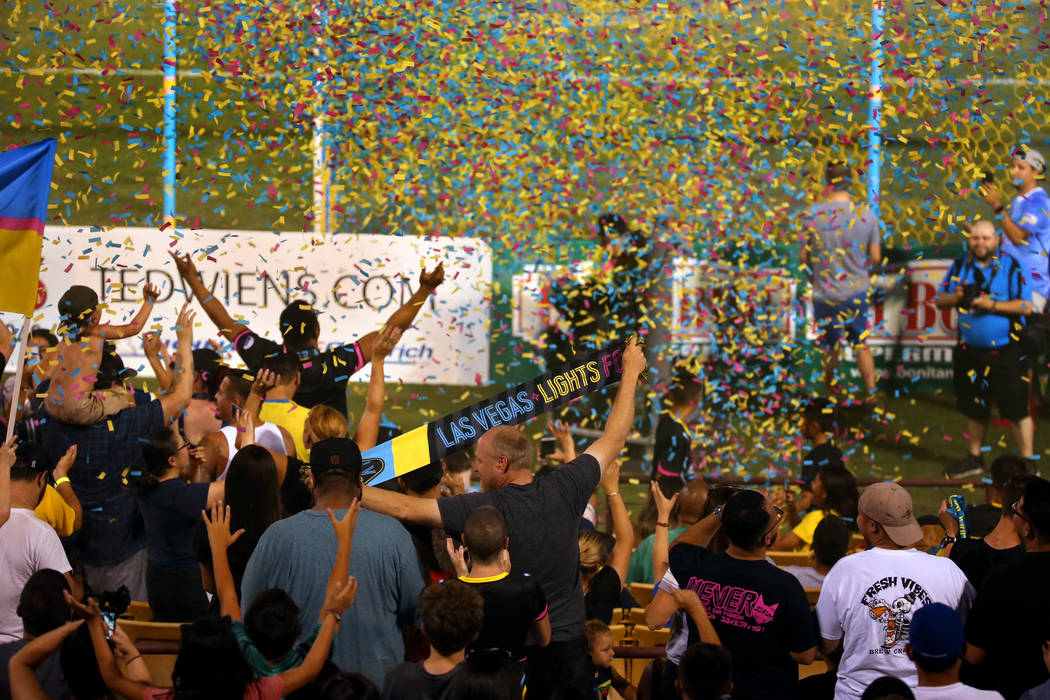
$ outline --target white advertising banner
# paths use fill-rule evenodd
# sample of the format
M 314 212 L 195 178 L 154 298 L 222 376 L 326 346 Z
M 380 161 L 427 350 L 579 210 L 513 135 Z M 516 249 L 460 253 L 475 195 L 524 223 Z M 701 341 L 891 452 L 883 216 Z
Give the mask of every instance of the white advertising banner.
M 446 282 L 430 297 L 385 363 L 388 380 L 460 385 L 488 383 L 492 256 L 486 241 L 472 238 L 428 239 L 378 235 L 337 234 L 320 238 L 309 234 L 211 230 L 168 232 L 138 228 L 117 228 L 105 231 L 68 227 L 48 227 L 45 231 L 40 291 L 33 325 L 53 328 L 58 322 L 57 301 L 71 284 L 93 287 L 107 304 L 104 322 L 119 323 L 129 320 L 142 302 L 142 285 L 149 282 L 160 287 L 160 297 L 146 327 L 161 326 L 166 343 L 174 343 L 174 322 L 187 294 L 168 251 L 191 254 L 204 282 L 234 317 L 261 335 L 279 341 L 278 316 L 292 299 L 306 299 L 320 313 L 320 348 L 350 342 L 376 329 L 418 289 L 421 264 L 429 269 L 444 261 Z M 128 367 L 150 374 L 139 337 L 118 342 L 118 350 Z M 195 346 L 214 338 L 227 345 L 198 304 Z M 368 366 L 352 379 L 365 382 L 369 375 Z M 227 359 L 240 363 L 231 347 Z

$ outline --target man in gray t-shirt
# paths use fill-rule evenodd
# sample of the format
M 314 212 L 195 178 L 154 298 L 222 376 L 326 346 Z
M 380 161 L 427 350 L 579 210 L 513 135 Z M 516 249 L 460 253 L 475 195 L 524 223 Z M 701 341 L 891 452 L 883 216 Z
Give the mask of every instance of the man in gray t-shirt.
M 814 319 L 819 329 L 819 344 L 825 350 L 824 369 L 826 391 L 830 394 L 838 389 L 834 374 L 839 361 L 839 342 L 844 335 L 854 349 L 858 367 L 867 393 L 865 402 L 874 402 L 875 382 L 874 361 L 863 336 L 867 328 L 870 285 L 870 269 L 881 262 L 880 239 L 876 217 L 867 207 L 855 204 L 848 191 L 851 181 L 851 172 L 846 164 L 830 162 L 826 170 L 826 188 L 823 199 L 805 211 L 803 215 L 804 235 L 801 248 L 801 260 L 809 269 L 813 292 Z

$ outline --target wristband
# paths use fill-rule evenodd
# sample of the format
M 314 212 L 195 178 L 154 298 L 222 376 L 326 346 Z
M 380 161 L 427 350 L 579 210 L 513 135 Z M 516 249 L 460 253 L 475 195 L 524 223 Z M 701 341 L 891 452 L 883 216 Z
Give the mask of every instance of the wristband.
M 669 523 L 667 522 L 657 522 L 654 524 L 658 527 L 662 527 L 669 528 Z
M 134 656 L 129 659 L 124 660 L 125 665 L 129 664 L 136 659 L 137 659 L 141 658 L 141 654 L 137 654 L 139 655 Z
M 607 492 L 607 496 L 609 497 L 621 495 L 618 491 L 609 491 L 611 492 Z
M 997 214 L 998 214 L 1002 213 L 1005 208 L 1005 205 L 1001 205 L 999 206 L 994 208 L 993 211 Z
M 337 626 L 341 623 L 341 613 L 334 609 L 327 609 L 323 611 L 323 615 L 327 615 L 330 614 L 335 617 Z
M 70 483 L 70 479 L 67 477 L 60 477 L 54 481 L 54 487 L 57 488 L 63 484 L 67 484 Z

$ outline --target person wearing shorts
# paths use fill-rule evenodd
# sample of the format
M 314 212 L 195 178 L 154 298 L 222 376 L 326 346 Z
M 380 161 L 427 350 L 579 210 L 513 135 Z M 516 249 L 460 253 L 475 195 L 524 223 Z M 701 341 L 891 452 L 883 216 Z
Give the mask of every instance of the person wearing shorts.
M 968 418 L 969 455 L 945 470 L 949 478 L 962 478 L 979 474 L 985 470 L 981 450 L 994 402 L 998 408 L 1000 416 L 1010 422 L 1022 456 L 1030 459 L 1032 452 L 1033 425 L 1028 408 L 1027 364 L 1021 360 L 1025 352 L 1021 340 L 1025 317 L 1031 312 L 1032 291 L 1022 266 L 1014 257 L 1000 251 L 995 226 L 989 221 L 978 221 L 971 228 L 968 254 L 957 259 L 946 274 L 935 301 L 939 308 L 957 308 L 959 340 L 954 352 L 954 384 L 958 410 Z
M 826 391 L 829 395 L 842 389 L 835 375 L 839 362 L 839 344 L 844 336 L 853 348 L 866 393 L 864 402 L 874 402 L 876 383 L 874 360 L 865 340 L 871 283 L 871 269 L 881 262 L 880 239 L 876 217 L 866 206 L 855 204 L 848 190 L 852 182 L 851 169 L 844 163 L 830 162 L 825 173 L 826 187 L 820 200 L 803 214 L 804 239 L 800 248 L 802 264 L 808 266 L 812 285 L 814 318 L 819 330 L 819 344 L 824 353 L 823 367 Z

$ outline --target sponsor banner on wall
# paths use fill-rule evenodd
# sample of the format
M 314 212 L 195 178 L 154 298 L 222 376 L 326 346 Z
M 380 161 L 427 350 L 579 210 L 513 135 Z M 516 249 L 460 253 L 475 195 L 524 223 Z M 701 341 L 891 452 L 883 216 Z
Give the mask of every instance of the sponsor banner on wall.
M 800 298 L 799 282 L 783 269 L 746 270 L 690 258 L 676 259 L 671 305 L 672 343 L 678 353 L 704 355 L 723 334 L 731 346 L 740 344 L 739 333 L 749 345 L 777 345 L 795 339 L 800 331 L 810 341 L 817 340 L 810 296 Z M 957 326 L 956 311 L 936 309 L 933 298 L 952 260 L 914 260 L 881 277 L 876 285 L 879 289 L 869 310 L 869 343 L 883 376 L 892 375 L 905 380 L 950 380 Z M 587 272 L 587 267 L 530 266 L 514 277 L 512 330 L 516 337 L 538 343 L 544 329 L 561 321 L 547 301 L 551 287 L 567 276 L 580 280 Z M 852 360 L 852 350 L 843 347 L 844 357 Z M 856 374 L 855 364 L 846 371 Z
M 116 228 L 104 232 L 72 227 L 46 227 L 35 326 L 54 327 L 58 321 L 57 302 L 69 285 L 80 284 L 94 288 L 108 305 L 103 322 L 118 323 L 129 321 L 141 303 L 144 283 L 155 283 L 162 293 L 146 327 L 160 324 L 167 344 L 174 344 L 174 323 L 179 309 L 191 294 L 184 289 L 168 251 L 191 254 L 205 284 L 235 318 L 260 334 L 279 341 L 278 316 L 292 299 L 305 299 L 320 313 L 320 348 L 346 343 L 380 327 L 418 288 L 421 263 L 430 269 L 443 260 L 446 272 L 446 282 L 431 296 L 386 362 L 387 379 L 413 383 L 484 384 L 489 382 L 489 317 L 491 306 L 491 252 L 486 240 L 471 238 L 428 239 L 377 235 L 338 234 L 322 238 L 300 233 L 201 230 L 173 233 L 141 228 Z M 127 366 L 150 375 L 139 337 L 118 342 L 118 349 Z M 227 344 L 196 302 L 195 346 L 214 338 Z M 367 381 L 368 366 L 352 379 Z M 240 364 L 230 347 L 229 358 Z

